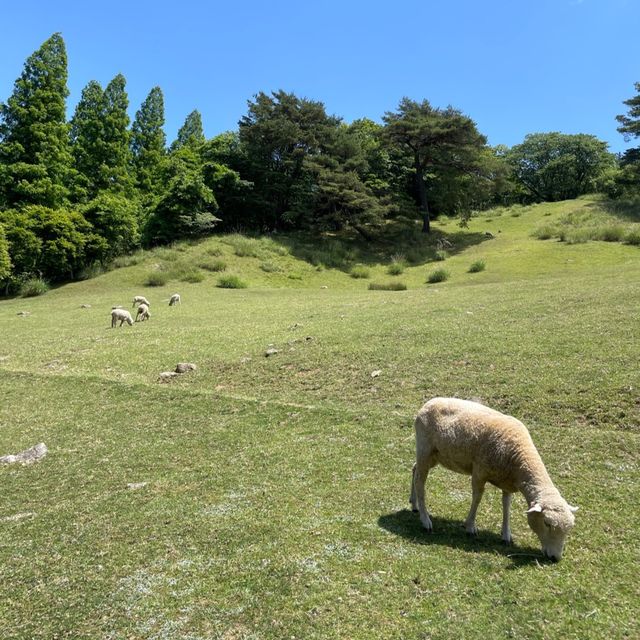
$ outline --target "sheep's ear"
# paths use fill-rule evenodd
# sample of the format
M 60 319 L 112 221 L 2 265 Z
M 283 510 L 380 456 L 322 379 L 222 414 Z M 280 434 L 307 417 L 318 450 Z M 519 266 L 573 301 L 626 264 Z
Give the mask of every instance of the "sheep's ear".
M 538 503 L 536 503 L 531 505 L 531 506 L 526 513 L 532 513 L 537 512 L 541 513 L 543 509 L 542 510 L 542 506 Z
M 572 512 L 576 513 L 574 512 L 578 511 L 579 507 L 570 505 L 568 505 L 571 512 Z

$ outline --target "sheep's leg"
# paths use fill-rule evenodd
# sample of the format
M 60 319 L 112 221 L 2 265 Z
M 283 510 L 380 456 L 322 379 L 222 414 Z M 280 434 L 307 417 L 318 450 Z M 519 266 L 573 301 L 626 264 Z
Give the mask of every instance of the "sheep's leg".
M 503 519 L 502 523 L 501 536 L 503 541 L 506 545 L 510 545 L 512 542 L 512 538 L 510 530 L 510 510 L 512 498 L 512 494 L 503 490 L 502 495 Z
M 414 465 L 413 470 L 413 477 L 411 497 L 412 508 L 416 511 L 416 507 L 419 512 L 422 525 L 428 532 L 432 532 L 433 526 L 425 502 L 425 485 L 430 466 L 427 461 L 421 460 Z
M 473 474 L 471 479 L 472 489 L 472 501 L 469 513 L 464 523 L 466 531 L 471 535 L 477 535 L 477 527 L 475 522 L 476 518 L 477 510 L 483 495 L 485 483 L 485 480 L 474 474 Z

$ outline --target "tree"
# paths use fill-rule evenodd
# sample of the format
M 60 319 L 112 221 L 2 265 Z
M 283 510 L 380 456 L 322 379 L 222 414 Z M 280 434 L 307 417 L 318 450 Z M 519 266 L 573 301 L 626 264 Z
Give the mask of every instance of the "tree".
M 382 117 L 385 125 L 382 135 L 387 144 L 407 153 L 411 159 L 420 212 L 423 220 L 423 232 L 428 233 L 430 229 L 429 189 L 428 181 L 432 180 L 433 176 L 444 171 L 463 174 L 477 169 L 479 155 L 486 144 L 486 138 L 478 132 L 475 124 L 471 119 L 452 107 L 441 109 L 432 107 L 426 99 L 421 104 L 403 97 L 396 112 L 388 112 Z
M 630 140 L 632 136 L 636 138 L 640 137 L 640 82 L 636 82 L 634 85 L 638 94 L 622 103 L 629 107 L 627 115 L 619 115 L 615 118 L 620 124 L 617 130 L 625 136 L 625 140 Z
M 555 201 L 574 198 L 593 190 L 599 177 L 609 168 L 615 165 L 615 159 L 607 150 L 607 143 L 599 140 L 594 136 L 585 134 L 570 135 L 552 132 L 527 135 L 523 143 L 512 148 L 507 155 L 516 180 L 522 184 L 536 200 L 547 201 Z
M 614 181 L 613 195 L 619 196 L 626 192 L 635 193 L 640 189 L 640 146 L 626 150 L 620 160 L 620 171 L 615 177 Z M 638 94 L 623 103 L 629 107 L 628 115 L 618 115 L 616 118 L 620 124 L 618 131 L 624 135 L 625 141 L 629 141 L 633 137 L 640 138 L 640 81 L 634 85 Z
M 100 84 L 95 81 L 90 81 L 83 90 L 71 122 L 70 132 L 71 146 L 75 167 L 79 175 L 78 189 L 82 191 L 75 196 L 79 200 L 95 197 L 100 187 L 104 186 L 103 175 L 105 171 L 103 167 L 104 161 L 105 99 L 104 92 Z
M 9 245 L 5 235 L 4 226 L 0 223 L 0 282 L 5 280 L 10 276 L 12 266 L 9 253 Z
M 204 135 L 201 115 L 198 110 L 193 110 L 187 117 L 182 127 L 179 129 L 176 140 L 170 145 L 170 151 L 176 151 L 185 146 L 192 146 L 197 147 L 205 142 L 205 135 Z
M 103 142 L 102 147 L 103 159 L 98 186 L 98 190 L 108 190 L 130 196 L 133 192 L 133 182 L 130 170 L 132 164 L 131 160 L 129 122 L 129 118 L 127 114 L 128 98 L 126 91 L 126 80 L 122 74 L 118 74 L 107 86 L 104 92 L 103 121 Z
M 67 59 L 65 45 L 61 35 L 57 32 L 26 60 L 22 75 L 16 80 L 13 93 L 6 103 L 0 104 L 0 205 L 11 206 L 31 203 L 55 207 L 63 204 L 67 198 L 72 162 L 69 147 L 65 108 L 66 99 L 68 95 L 67 80 Z
M 155 206 L 147 223 L 145 235 L 147 244 L 162 244 L 189 237 L 196 237 L 208 234 L 219 220 L 214 214 L 218 211 L 218 205 L 211 189 L 205 184 L 200 157 L 194 150 L 187 146 L 172 154 L 165 168 L 163 182 L 167 187 Z
M 164 100 L 161 88 L 157 86 L 152 89 L 136 114 L 131 131 L 131 148 L 135 170 L 137 187 L 143 194 L 150 195 L 158 189 L 162 166 L 166 153 L 166 138 L 163 128 L 165 122 L 164 109 Z

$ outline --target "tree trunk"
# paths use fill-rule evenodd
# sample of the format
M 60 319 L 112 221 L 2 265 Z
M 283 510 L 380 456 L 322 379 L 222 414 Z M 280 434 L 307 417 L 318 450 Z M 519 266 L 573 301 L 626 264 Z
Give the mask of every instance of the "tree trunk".
M 419 209 L 421 213 L 423 222 L 422 233 L 430 233 L 430 215 L 427 194 L 427 192 L 422 169 L 416 159 L 415 168 L 416 184 L 419 197 Z

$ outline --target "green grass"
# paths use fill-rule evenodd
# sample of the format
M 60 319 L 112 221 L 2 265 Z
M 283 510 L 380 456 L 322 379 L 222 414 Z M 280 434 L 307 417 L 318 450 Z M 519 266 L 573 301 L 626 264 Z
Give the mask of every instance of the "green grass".
M 385 280 L 391 250 L 416 257 L 404 270 L 405 292 L 367 290 L 342 264 L 319 271 L 306 259 L 307 240 L 291 236 L 258 244 L 263 257 L 237 256 L 225 235 L 169 249 L 169 260 L 155 252 L 139 255 L 136 264 L 49 291 L 46 296 L 0 302 L 0 455 L 15 453 L 44 440 L 50 455 L 31 467 L 0 466 L 0 624 L 2 639 L 100 638 L 245 639 L 318 638 L 390 639 L 527 638 L 637 638 L 637 571 L 640 477 L 639 308 L 639 247 L 621 242 L 541 242 L 530 235 L 535 228 L 587 207 L 597 217 L 597 201 L 580 200 L 491 213 L 472 218 L 463 232 L 452 222 L 434 222 L 434 232 L 450 238 L 447 286 L 430 287 L 424 282 L 434 244 L 407 232 L 408 244 L 365 246 L 350 238 L 331 238 L 333 256 L 353 256 L 371 272 L 372 282 Z M 461 524 L 470 502 L 469 478 L 438 468 L 430 474 L 426 492 L 436 531 L 428 536 L 407 504 L 414 450 L 412 420 L 424 400 L 437 395 L 475 398 L 525 421 L 558 489 L 579 511 L 561 563 L 546 563 L 526 522 L 524 500 L 516 496 L 512 515 L 513 548 L 500 544 L 501 494 L 488 486 L 478 513 L 479 537 L 468 539 Z M 217 273 L 202 280 L 145 289 L 139 285 L 155 265 L 191 264 L 223 254 L 230 270 L 252 286 L 234 292 L 216 287 Z M 151 301 L 152 321 L 111 330 L 109 310 L 143 292 Z M 161 385 L 156 378 L 179 362 L 195 362 L 198 370 Z M 471 277 L 467 266 L 482 258 L 492 267 Z M 165 301 L 177 289 L 184 304 L 170 309 Z M 286 271 L 265 273 L 259 265 L 267 259 Z M 264 357 L 271 344 L 279 353 Z M 126 485 L 146 481 L 137 491 Z
M 442 269 L 437 269 L 430 272 L 427 278 L 427 282 L 431 284 L 438 283 L 446 281 L 449 277 L 449 271 Z
M 228 275 L 218 278 L 217 287 L 221 288 L 232 289 L 236 289 L 247 288 L 248 284 L 238 276 L 233 274 Z
M 29 278 L 22 283 L 20 287 L 20 296 L 25 298 L 41 296 L 47 292 L 50 288 L 49 284 L 41 278 Z
M 468 270 L 469 273 L 478 273 L 484 271 L 486 268 L 486 264 L 484 260 L 475 260 L 470 266 Z
M 396 282 L 378 283 L 370 283 L 368 287 L 369 290 L 378 290 L 399 291 L 403 291 L 408 289 L 405 283 L 394 281 Z

